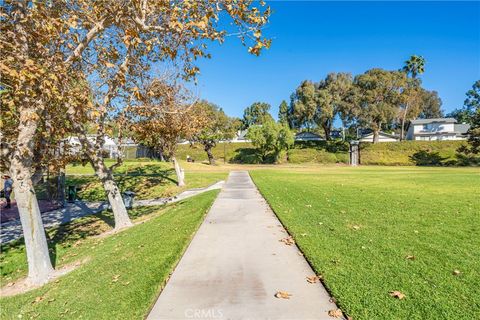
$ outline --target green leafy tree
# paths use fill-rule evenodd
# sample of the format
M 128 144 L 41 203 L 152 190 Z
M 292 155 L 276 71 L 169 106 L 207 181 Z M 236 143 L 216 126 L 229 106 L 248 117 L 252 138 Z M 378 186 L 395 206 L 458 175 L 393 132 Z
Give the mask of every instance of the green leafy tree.
M 267 121 L 272 119 L 271 115 L 270 115 L 269 111 L 271 107 L 270 104 L 261 102 L 255 102 L 250 106 L 245 109 L 242 121 L 242 129 L 247 129 L 253 125 L 260 125 Z
M 252 126 L 248 129 L 247 138 L 252 141 L 253 146 L 256 148 L 262 162 L 266 162 L 271 157 L 275 163 L 278 163 L 281 152 L 286 151 L 294 144 L 294 135 L 286 123 L 276 123 L 273 119 L 269 119 L 261 125 Z
M 420 94 L 421 104 L 421 109 L 420 114 L 417 116 L 422 119 L 439 118 L 443 117 L 443 112 L 441 108 L 442 104 L 442 99 L 438 96 L 438 92 L 434 91 L 430 91 L 422 89 Z
M 466 93 L 467 97 L 462 108 L 452 111 L 448 116 L 456 119 L 460 123 L 467 123 L 472 125 L 474 123 L 474 119 L 476 111 L 480 106 L 480 79 L 473 84 L 472 88 Z
M 292 108 L 291 113 L 297 128 L 307 128 L 307 131 L 309 131 L 314 127 L 315 123 L 315 117 L 317 110 L 318 99 L 317 98 L 317 90 L 314 83 L 312 81 L 304 80 L 296 90 L 292 96 Z
M 398 71 L 388 71 L 381 69 L 371 69 L 361 75 L 355 76 L 354 85 L 358 88 L 356 102 L 359 108 L 359 121 L 364 125 L 372 129 L 373 133 L 373 143 L 379 142 L 379 133 L 382 127 L 391 125 L 397 113 L 397 107 L 401 100 L 401 90 L 405 85 L 406 81 L 406 77 L 405 73 Z
M 197 103 L 196 108 L 203 120 L 205 124 L 201 130 L 193 136 L 192 140 L 203 145 L 204 149 L 207 154 L 210 165 L 215 165 L 215 159 L 213 155 L 212 150 L 217 144 L 219 141 L 232 139 L 235 135 L 238 128 L 238 122 L 233 118 L 228 117 L 222 109 L 216 105 L 207 101 L 201 101 Z
M 284 123 L 288 124 L 289 122 L 289 108 L 287 102 L 284 100 L 280 103 L 278 117 L 280 123 Z
M 471 158 L 476 160 L 475 163 L 480 163 L 480 160 L 476 155 L 480 154 L 480 79 L 474 83 L 474 84 L 471 90 L 467 91 L 467 98 L 465 101 L 465 106 L 474 109 L 474 112 L 470 122 L 471 125 L 467 133 L 468 135 L 468 146 L 463 146 L 458 149 L 459 152 L 468 156 L 471 156 Z
M 316 85 L 317 91 L 317 106 L 315 118 L 316 124 L 324 130 L 326 140 L 331 140 L 331 133 L 335 117 L 338 115 L 343 119 L 347 120 L 351 118 L 352 107 L 348 100 L 348 95 L 350 91 L 353 81 L 351 74 L 347 73 L 329 73 L 327 77 Z

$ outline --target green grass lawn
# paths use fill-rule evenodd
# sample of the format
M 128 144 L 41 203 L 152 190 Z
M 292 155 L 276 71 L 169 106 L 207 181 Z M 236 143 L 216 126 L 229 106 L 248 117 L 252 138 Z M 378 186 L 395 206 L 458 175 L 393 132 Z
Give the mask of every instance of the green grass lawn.
M 52 259 L 56 267 L 83 259 L 89 259 L 84 264 L 68 274 L 45 286 L 21 295 L 0 299 L 0 319 L 7 319 L 81 319 L 144 319 L 171 272 L 184 251 L 219 191 L 211 191 L 186 200 L 163 207 L 135 209 L 130 212 L 132 217 L 138 219 L 150 219 L 118 234 L 105 237 L 91 237 L 111 229 L 111 216 L 107 214 L 87 217 L 48 232 Z M 3 285 L 26 274 L 26 259 L 23 245 L 18 242 L 12 245 L 2 247 L 0 258 Z
M 215 171 L 202 168 L 204 170 L 196 170 L 192 166 L 188 166 L 185 172 L 186 186 L 181 188 L 177 186 L 176 176 L 172 164 L 164 162 L 143 160 L 144 161 L 126 161 L 120 167 L 115 170 L 115 179 L 119 187 L 122 192 L 129 190 L 136 193 L 136 199 L 148 199 L 165 197 L 169 197 L 187 189 L 205 187 L 221 180 L 226 179 L 228 173 L 224 170 L 219 170 Z M 69 165 L 66 170 L 67 178 L 66 185 L 75 185 L 80 187 L 79 197 L 84 200 L 89 201 L 107 200 L 102 186 L 97 177 L 93 175 L 93 170 L 90 165 Z M 203 164 L 195 164 L 196 167 L 207 167 Z M 109 165 L 110 160 L 106 160 Z
M 306 257 L 318 273 L 323 275 L 324 282 L 344 312 L 356 319 L 480 319 L 480 201 L 479 197 L 480 175 L 478 168 L 358 167 L 325 167 L 317 168 L 252 171 L 251 175 L 260 190 L 294 238 Z M 406 297 L 401 300 L 391 297 L 388 292 L 395 290 L 402 292 Z M 460 270 L 460 275 L 453 275 L 454 270 Z

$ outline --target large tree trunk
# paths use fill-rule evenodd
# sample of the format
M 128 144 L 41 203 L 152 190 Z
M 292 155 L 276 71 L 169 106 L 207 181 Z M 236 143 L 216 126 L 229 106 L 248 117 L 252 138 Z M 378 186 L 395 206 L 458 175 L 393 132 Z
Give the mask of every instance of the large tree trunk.
M 402 117 L 401 124 L 401 130 L 400 141 L 403 141 L 404 139 L 404 134 L 405 136 L 404 130 L 406 118 L 408 111 L 408 106 L 409 108 L 408 102 L 405 107 L 405 109 L 404 113 Z
M 373 132 L 373 142 L 374 144 L 379 142 L 379 134 L 380 130 L 379 129 L 375 129 Z
M 113 175 L 111 171 L 105 164 L 103 158 L 97 156 L 91 161 L 97 175 L 102 183 L 112 209 L 114 215 L 115 225 L 115 229 L 118 230 L 126 228 L 132 226 L 132 223 L 129 217 L 118 186 L 114 180 Z
M 325 134 L 325 139 L 328 141 L 332 140 L 331 139 L 331 125 L 330 123 L 326 123 L 321 126 L 323 127 Z
M 174 165 L 175 170 L 177 178 L 177 185 L 180 186 L 185 186 L 184 175 L 184 171 L 180 166 L 175 156 L 172 156 L 171 158 Z
M 17 139 L 17 147 L 10 162 L 10 171 L 13 181 L 13 188 L 23 230 L 28 266 L 28 273 L 27 282 L 34 285 L 39 285 L 48 282 L 49 278 L 53 271 L 53 268 L 50 260 L 47 242 L 45 232 L 37 199 L 32 180 L 33 153 L 34 145 L 34 137 L 37 127 L 37 121 L 33 120 L 36 116 L 32 109 L 24 109 L 20 111 L 20 118 L 19 133 Z
M 212 146 L 210 144 L 206 144 L 208 145 L 205 145 L 204 150 L 206 151 L 208 158 L 210 166 L 211 165 L 215 165 L 215 159 L 212 152 Z

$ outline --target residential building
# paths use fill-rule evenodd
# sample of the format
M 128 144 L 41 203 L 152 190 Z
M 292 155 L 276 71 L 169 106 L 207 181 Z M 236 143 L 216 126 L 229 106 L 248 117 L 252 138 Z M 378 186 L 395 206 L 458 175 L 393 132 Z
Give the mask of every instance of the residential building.
M 423 140 L 427 141 L 440 140 L 465 140 L 467 137 L 467 132 L 470 126 L 467 124 L 458 124 L 455 118 L 435 118 L 431 119 L 420 119 L 412 120 L 408 129 L 406 137 L 407 140 Z

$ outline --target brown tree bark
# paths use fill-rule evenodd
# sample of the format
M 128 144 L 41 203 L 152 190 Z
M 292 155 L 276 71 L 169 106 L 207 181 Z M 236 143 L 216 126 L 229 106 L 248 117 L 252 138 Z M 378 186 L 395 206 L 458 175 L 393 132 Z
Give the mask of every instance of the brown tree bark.
M 206 144 L 204 148 L 205 152 L 206 151 L 210 166 L 211 165 L 215 165 L 215 159 L 212 152 L 212 145 L 208 144 Z

